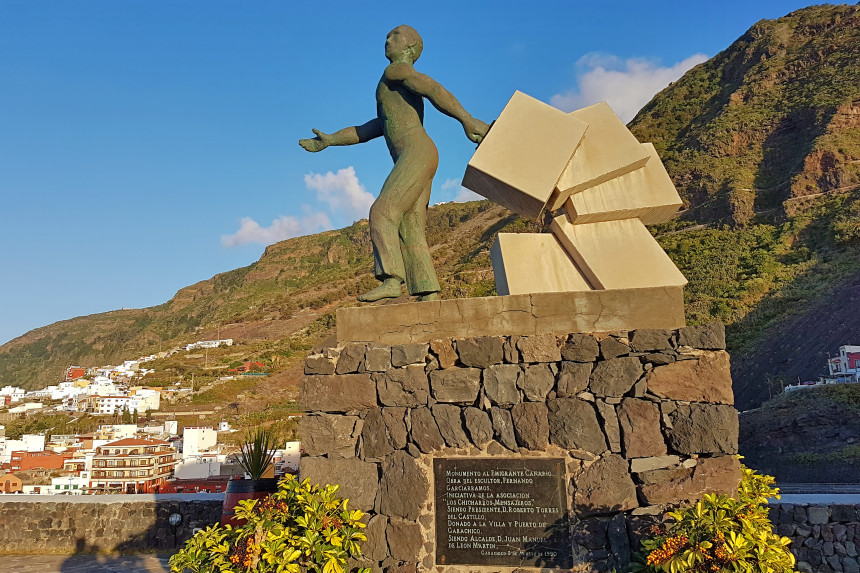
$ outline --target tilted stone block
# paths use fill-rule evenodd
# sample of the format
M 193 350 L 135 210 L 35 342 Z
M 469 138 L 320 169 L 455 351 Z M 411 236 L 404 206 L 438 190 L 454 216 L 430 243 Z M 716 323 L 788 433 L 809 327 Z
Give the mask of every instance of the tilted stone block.
M 553 219 L 551 226 L 552 230 L 592 287 L 600 290 L 663 286 L 684 286 L 687 280 L 639 219 L 632 219 L 573 225 L 564 214 Z
M 587 124 L 575 117 L 517 91 L 509 101 L 468 164 L 463 180 L 463 186 L 530 219 L 537 219 L 554 192 L 558 182 L 588 129 Z
M 604 101 L 599 103 L 571 112 L 570 116 L 582 121 L 588 125 L 588 129 L 582 141 L 559 179 L 556 192 L 548 205 L 550 212 L 560 208 L 570 196 L 645 166 L 651 156 Z
M 585 278 L 555 236 L 548 233 L 499 233 L 490 251 L 494 274 L 496 290 L 499 295 L 512 295 L 539 292 L 567 292 L 592 290 Z
M 646 143 L 641 146 L 649 158 L 644 166 L 572 195 L 562 206 L 573 224 L 633 218 L 638 218 L 646 225 L 664 223 L 674 218 L 683 203 L 652 143 Z

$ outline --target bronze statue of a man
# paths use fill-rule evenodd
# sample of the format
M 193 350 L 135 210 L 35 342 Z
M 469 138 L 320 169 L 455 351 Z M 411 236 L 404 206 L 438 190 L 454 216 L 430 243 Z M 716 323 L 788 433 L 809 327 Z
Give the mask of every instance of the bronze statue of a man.
M 388 33 L 385 45 L 385 55 L 389 62 L 376 89 L 377 117 L 362 125 L 344 128 L 330 135 L 313 128 L 316 137 L 298 141 L 306 151 L 317 152 L 331 146 L 362 143 L 381 136 L 385 137 L 394 165 L 370 211 L 369 217 L 376 278 L 383 282 L 380 286 L 358 297 L 360 301 L 368 302 L 401 296 L 401 283 L 405 280 L 409 293 L 421 300 L 437 300 L 440 287 L 431 259 L 425 235 L 426 217 L 432 183 L 438 164 L 438 151 L 423 126 L 425 96 L 441 112 L 460 121 L 469 139 L 479 144 L 489 129 L 487 124 L 472 117 L 449 91 L 431 78 L 415 70 L 413 65 L 422 52 L 423 45 L 420 35 L 412 28 L 402 24 Z

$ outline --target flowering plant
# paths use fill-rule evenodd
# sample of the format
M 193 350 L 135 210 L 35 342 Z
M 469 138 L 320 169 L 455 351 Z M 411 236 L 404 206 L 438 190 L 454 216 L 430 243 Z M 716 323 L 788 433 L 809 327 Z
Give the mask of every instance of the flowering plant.
M 279 482 L 278 491 L 264 500 L 241 500 L 235 511 L 236 518 L 248 520 L 240 527 L 214 525 L 195 534 L 178 553 L 170 558 L 171 573 L 300 573 L 304 571 L 319 573 L 344 573 L 348 559 L 361 557 L 359 542 L 367 539 L 361 529 L 366 525 L 360 521 L 364 514 L 359 510 L 348 510 L 348 501 L 337 497 L 338 485 L 316 486 L 305 480 L 301 482 L 289 475 Z M 358 573 L 369 573 L 368 569 L 359 569 Z
M 795 558 L 788 548 L 791 540 L 773 533 L 766 506 L 768 497 L 779 498 L 778 489 L 772 486 L 775 478 L 758 474 L 742 465 L 743 476 L 735 499 L 726 495 L 706 494 L 696 505 L 668 513 L 673 521 L 664 529 L 654 527 L 655 536 L 642 541 L 642 554 L 638 562 L 633 564 L 633 571 L 641 572 L 686 573 L 746 572 L 755 573 L 794 573 Z

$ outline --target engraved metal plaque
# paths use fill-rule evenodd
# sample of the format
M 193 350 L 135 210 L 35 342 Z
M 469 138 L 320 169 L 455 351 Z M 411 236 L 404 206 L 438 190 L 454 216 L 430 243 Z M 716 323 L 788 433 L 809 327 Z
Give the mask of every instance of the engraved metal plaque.
M 566 514 L 565 465 L 563 459 L 507 458 L 438 458 L 434 460 L 435 494 L 436 565 L 493 565 L 518 567 L 570 568 L 572 556 Z

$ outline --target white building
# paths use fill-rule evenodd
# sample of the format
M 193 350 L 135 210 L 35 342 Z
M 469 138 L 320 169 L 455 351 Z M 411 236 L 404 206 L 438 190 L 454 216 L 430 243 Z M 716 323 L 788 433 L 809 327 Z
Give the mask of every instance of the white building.
M 16 387 L 10 386 L 4 386 L 0 391 L 0 396 L 10 396 L 12 404 L 21 400 L 25 396 L 26 392 L 23 388 Z
M 211 427 L 185 427 L 183 431 L 183 459 L 199 456 L 202 453 L 214 448 L 217 443 L 217 432 Z
M 45 494 L 64 495 L 81 495 L 89 488 L 90 482 L 89 471 L 83 471 L 80 476 L 74 476 L 58 477 L 52 478 L 50 488 L 46 489 L 43 487 L 41 493 Z
M 831 377 L 850 382 L 860 382 L 860 346 L 844 345 L 839 348 L 839 351 L 836 357 L 828 359 L 828 370 Z
M 0 464 L 11 463 L 11 455 L 13 451 L 40 452 L 45 450 L 45 436 L 34 434 L 24 434 L 20 440 L 10 440 L 0 436 Z
M 178 435 L 178 422 L 175 420 L 168 420 L 164 422 L 164 432 L 172 436 Z

